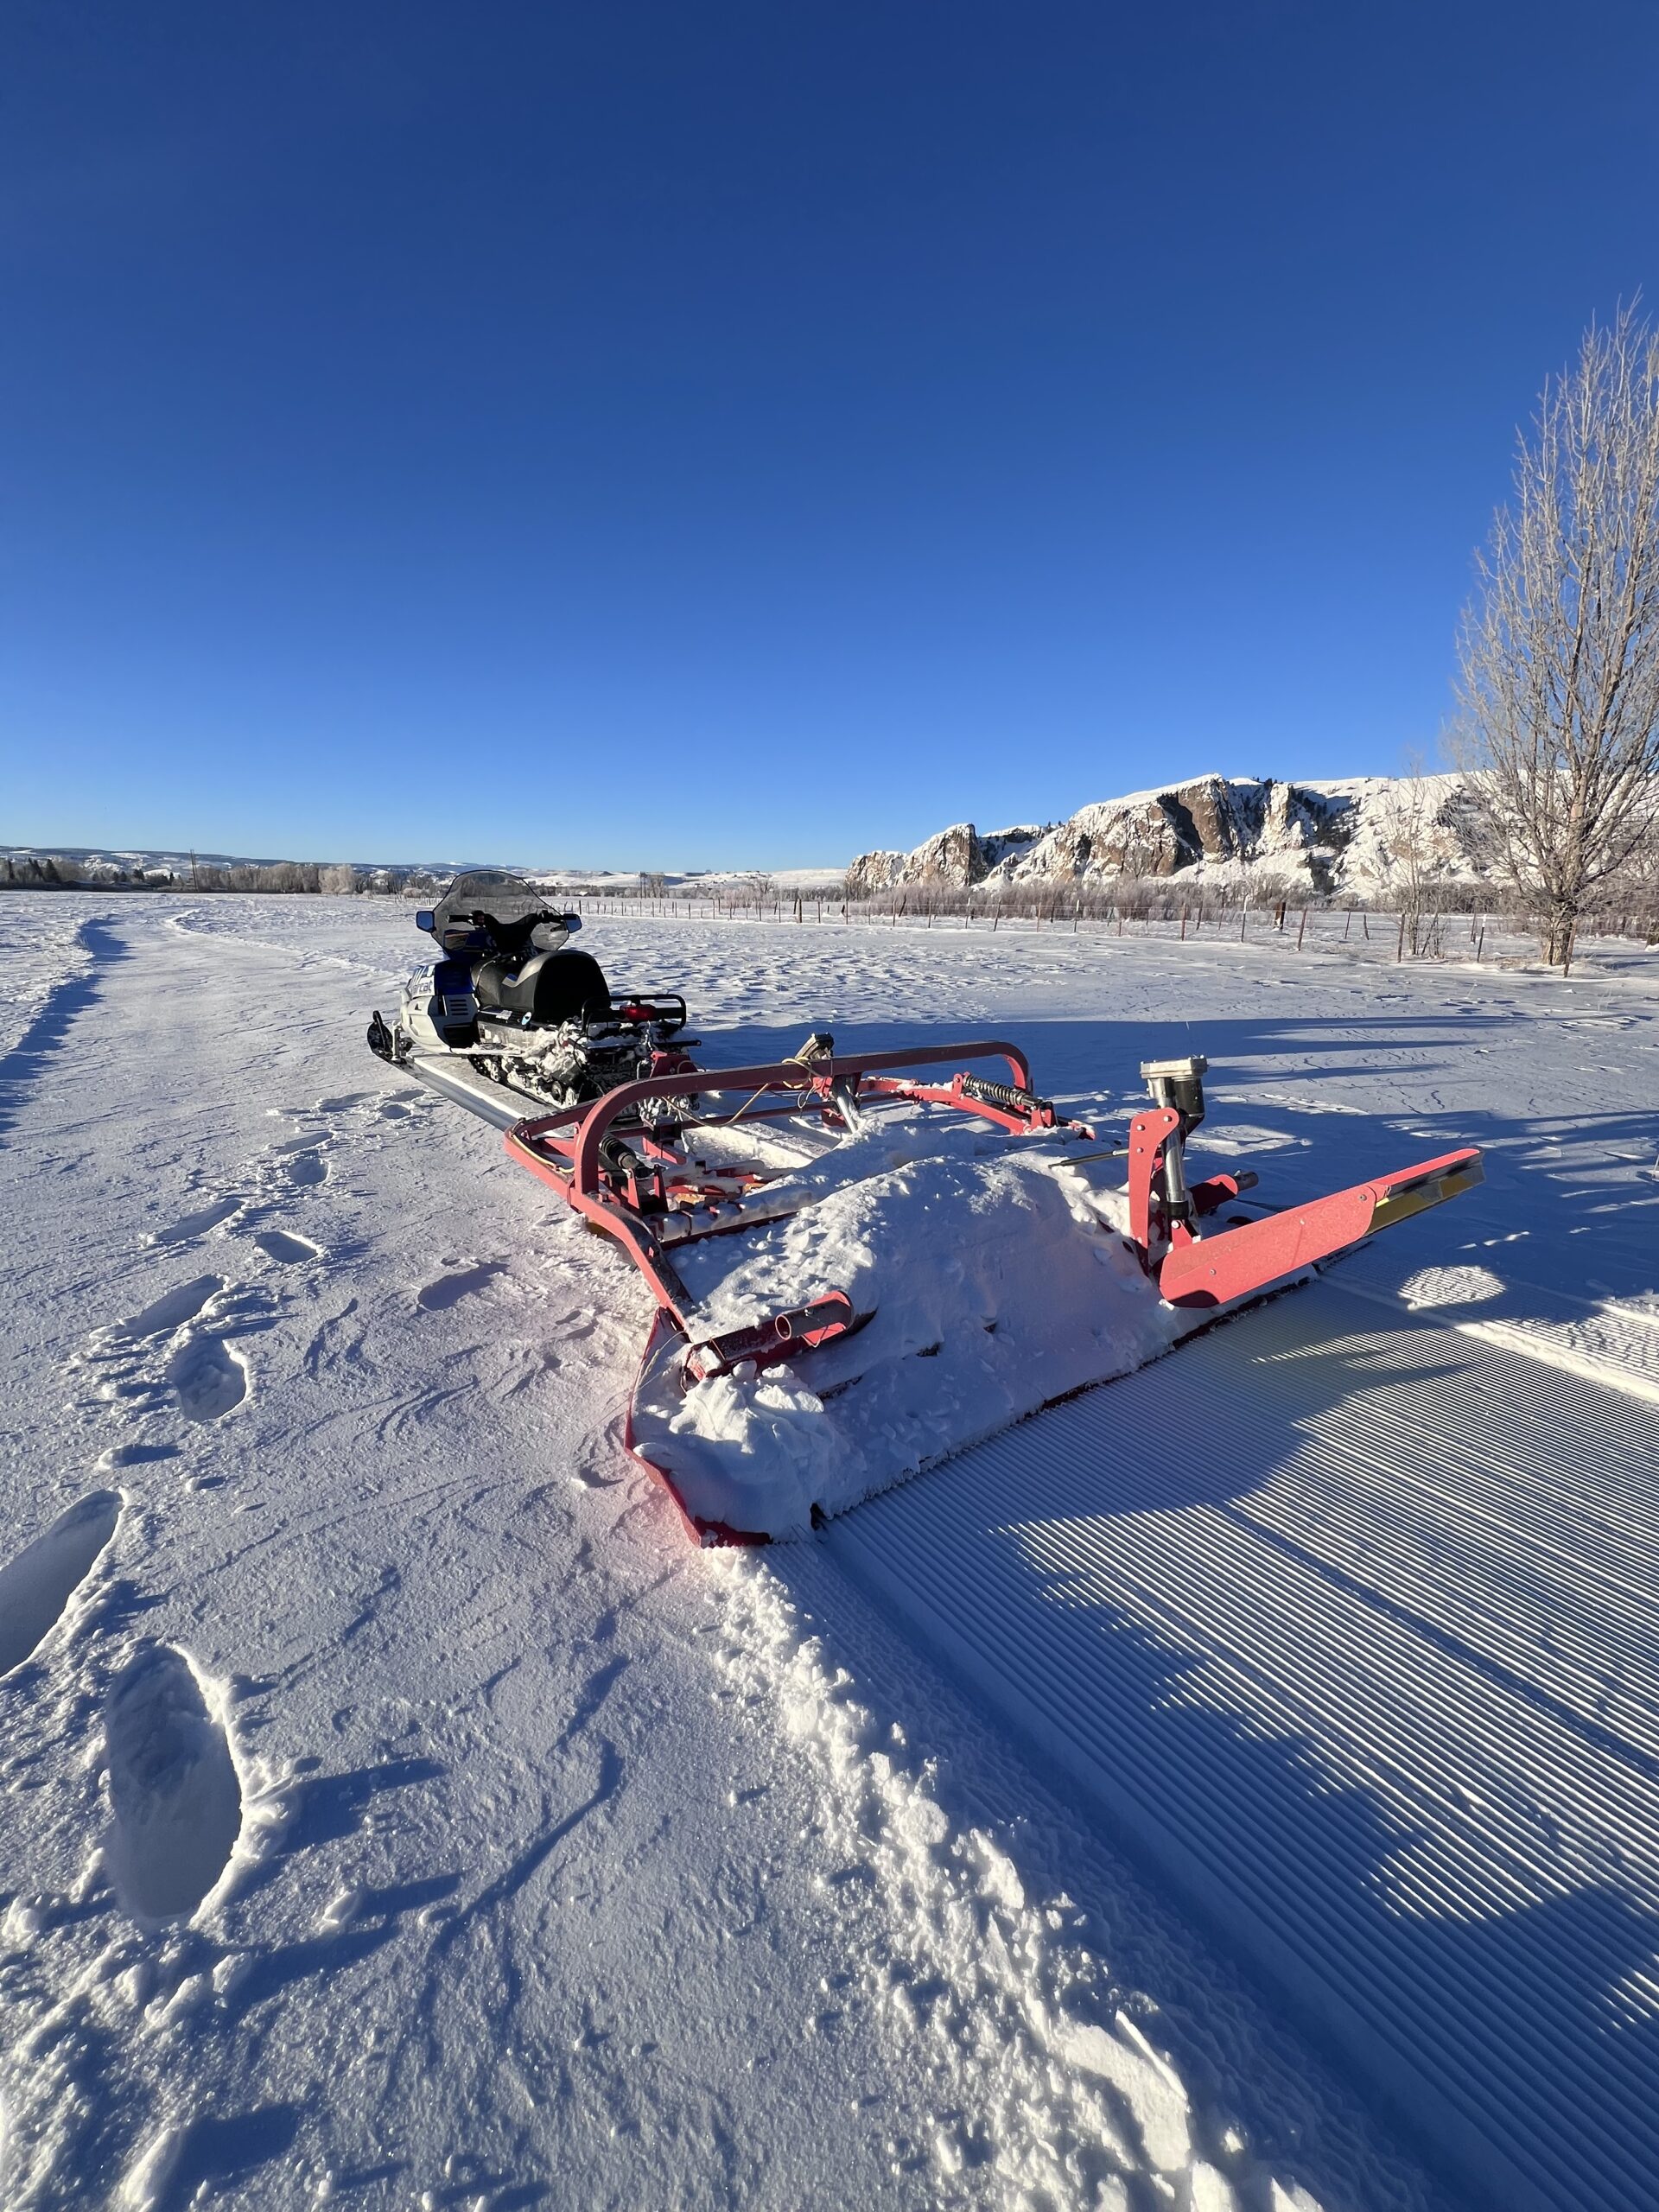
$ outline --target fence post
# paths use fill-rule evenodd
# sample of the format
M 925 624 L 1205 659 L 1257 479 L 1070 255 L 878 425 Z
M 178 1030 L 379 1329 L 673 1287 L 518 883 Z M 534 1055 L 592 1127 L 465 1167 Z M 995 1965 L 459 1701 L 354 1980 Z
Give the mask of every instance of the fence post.
M 1306 930 L 1307 917 L 1307 911 L 1305 907 L 1302 911 L 1297 941 L 1297 949 L 1299 952 L 1302 948 Z

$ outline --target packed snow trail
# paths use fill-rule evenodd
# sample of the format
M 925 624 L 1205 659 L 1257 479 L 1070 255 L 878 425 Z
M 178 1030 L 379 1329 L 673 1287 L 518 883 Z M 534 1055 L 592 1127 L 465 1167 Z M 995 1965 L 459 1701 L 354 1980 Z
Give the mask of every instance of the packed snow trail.
M 344 902 L 69 899 L 7 903 L 11 944 L 41 908 L 41 1006 L 0 1067 L 10 1300 L 0 1370 L 0 1586 L 24 1599 L 0 1703 L 0 2199 L 10 2209 L 353 2206 L 1016 2205 L 1040 2186 L 1054 2205 L 1413 2212 L 1428 2202 L 1410 2161 L 1224 1963 L 810 1545 L 789 1568 L 699 1555 L 616 1433 L 647 1301 L 626 1268 L 515 1171 L 475 1123 L 383 1077 L 360 1045 L 363 1013 L 404 954 L 402 910 Z M 637 948 L 688 979 L 707 968 L 715 1024 L 764 1009 L 796 1036 L 833 993 L 844 947 L 783 945 L 771 966 L 713 930 L 638 933 Z M 894 966 L 938 999 L 950 947 L 923 972 L 902 939 Z M 867 947 L 864 1005 L 890 989 Z
M 1153 1370 L 1014 1431 L 836 1524 L 830 1553 L 995 1700 L 1020 1733 L 1065 1767 L 1416 2121 L 1494 2203 L 1659 2204 L 1655 1958 L 1659 1918 L 1659 1409 L 1323 1285 L 1246 1317 Z

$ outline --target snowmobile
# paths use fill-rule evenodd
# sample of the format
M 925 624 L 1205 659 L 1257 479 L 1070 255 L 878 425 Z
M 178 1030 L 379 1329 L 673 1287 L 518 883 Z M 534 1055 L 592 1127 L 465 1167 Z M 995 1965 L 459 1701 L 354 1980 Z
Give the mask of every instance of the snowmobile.
M 475 1077 L 543 1105 L 565 1106 L 598 1097 L 618 1084 L 683 1062 L 663 1049 L 686 1026 L 688 1008 L 680 996 L 611 992 L 597 960 L 567 945 L 582 926 L 579 915 L 553 910 L 532 887 L 503 871 L 475 871 L 455 877 L 435 908 L 416 912 L 416 925 L 434 938 L 440 957 L 410 977 L 393 1024 L 374 1013 L 367 1039 L 376 1055 L 399 1065 L 418 1057 L 426 1079 L 447 1074 L 451 1094 Z
M 504 1129 L 508 1154 L 628 1254 L 657 1304 L 626 1425 L 627 1447 L 661 1481 L 699 1543 L 755 1543 L 790 1535 L 1049 1405 L 1137 1366 L 1389 1226 L 1458 1196 L 1483 1180 L 1479 1150 L 1465 1147 L 1306 1203 L 1264 1211 L 1249 1173 L 1189 1176 L 1185 1147 L 1205 1115 L 1201 1056 L 1141 1064 L 1151 1103 L 1131 1117 L 1127 1144 L 1109 1143 L 1037 1092 L 1025 1054 L 1001 1039 L 844 1054 L 821 1032 L 779 1063 L 710 1070 L 690 1059 L 683 998 L 611 992 L 595 961 L 563 950 L 577 918 L 552 913 L 515 877 L 474 873 L 417 918 L 443 957 L 410 984 L 395 1027 L 374 1014 L 368 1041 L 381 1057 Z

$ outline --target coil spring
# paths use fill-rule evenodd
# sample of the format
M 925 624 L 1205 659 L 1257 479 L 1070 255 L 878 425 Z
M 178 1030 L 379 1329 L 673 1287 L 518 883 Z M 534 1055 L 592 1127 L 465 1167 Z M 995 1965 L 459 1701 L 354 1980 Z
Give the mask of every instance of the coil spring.
M 999 1105 L 1014 1111 L 1031 1113 L 1046 1109 L 1052 1111 L 1051 1103 L 1024 1089 L 969 1076 L 963 1078 L 962 1088 L 964 1094 L 985 1103 Z

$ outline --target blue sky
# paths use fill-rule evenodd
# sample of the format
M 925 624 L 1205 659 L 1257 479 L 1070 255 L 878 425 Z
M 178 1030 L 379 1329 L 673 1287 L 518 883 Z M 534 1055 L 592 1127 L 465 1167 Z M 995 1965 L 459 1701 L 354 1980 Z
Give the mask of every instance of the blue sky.
M 835 0 L 221 6 L 13 7 L 0 31 L 0 840 L 685 867 L 831 861 L 968 817 L 989 828 L 1204 769 L 1291 777 L 1394 770 L 1440 727 L 1471 552 L 1505 490 L 1515 427 L 1589 319 L 1637 289 L 1659 301 L 1659 10 L 1649 4 L 1122 4 Z

